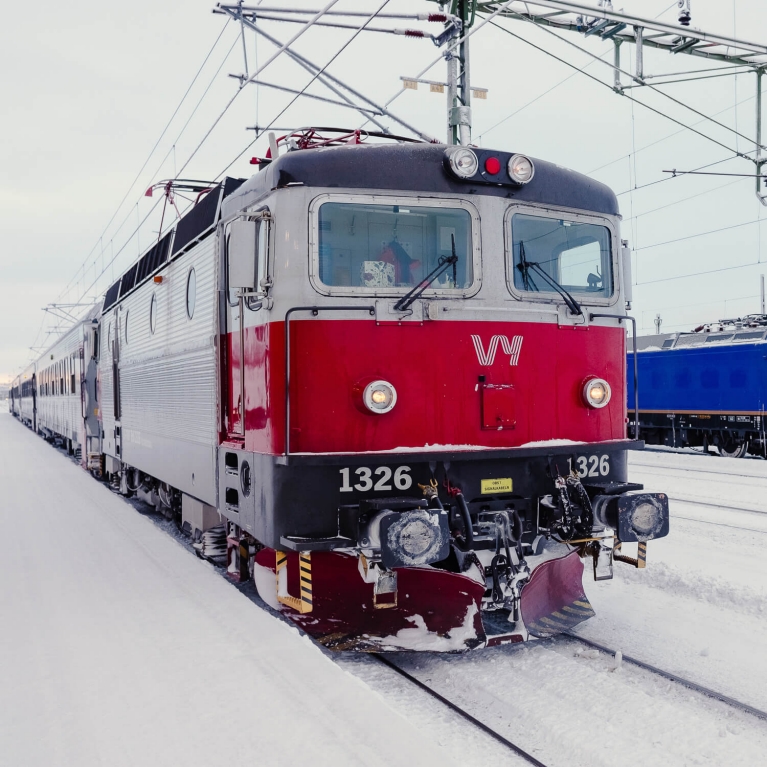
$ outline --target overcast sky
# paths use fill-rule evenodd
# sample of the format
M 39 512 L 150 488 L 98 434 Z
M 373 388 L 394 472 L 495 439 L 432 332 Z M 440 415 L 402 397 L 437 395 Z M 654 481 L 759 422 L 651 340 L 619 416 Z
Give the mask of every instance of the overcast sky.
M 265 138 L 244 152 L 254 133 L 247 126 L 269 124 L 293 97 L 248 85 L 197 149 L 237 89 L 228 74 L 245 70 L 238 26 L 213 13 L 211 0 L 138 0 L 124 4 L 42 0 L 36 4 L 5 4 L 0 32 L 0 100 L 4 114 L 0 130 L 0 383 L 15 374 L 31 359 L 29 347 L 49 344 L 55 338 L 41 308 L 50 303 L 77 303 L 98 297 L 157 235 L 160 197 L 143 197 L 147 186 L 176 175 L 201 179 L 251 175 L 250 157 L 265 153 Z M 662 170 L 697 168 L 753 149 L 755 74 L 667 86 L 664 90 L 743 134 L 742 138 L 643 88 L 628 92 L 670 116 L 707 133 L 728 148 L 717 145 L 616 94 L 520 40 L 488 26 L 472 37 L 472 83 L 489 89 L 487 101 L 474 101 L 474 136 L 476 143 L 547 159 L 594 176 L 617 191 L 624 220 L 623 235 L 635 249 L 635 315 L 647 333 L 657 312 L 663 317 L 663 331 L 688 329 L 702 322 L 759 310 L 759 275 L 767 271 L 767 226 L 759 221 L 767 213 L 754 196 L 753 179 L 707 176 L 668 179 Z M 328 70 L 377 100 L 386 100 L 401 89 L 400 76 L 414 76 L 439 55 L 431 42 L 363 32 L 341 53 Z M 767 44 L 767 4 L 762 0 L 692 0 L 693 26 Z M 445 99 L 423 87 L 397 97 L 390 109 L 428 134 L 444 138 Z M 610 69 L 527 23 L 503 20 L 507 29 L 609 83 Z M 279 117 L 275 127 L 327 124 L 356 127 L 362 122 L 356 113 L 302 98 Z M 353 32 L 314 28 L 299 40 L 295 49 L 324 66 Z M 703 59 L 645 50 L 645 72 L 660 73 L 705 68 Z M 677 9 L 669 0 L 625 0 L 614 3 L 628 12 L 676 23 Z M 301 90 L 312 77 L 282 55 L 261 77 Z M 276 50 L 249 32 L 246 38 L 250 72 Z M 599 56 L 613 57 L 610 42 L 561 33 Z M 390 0 L 385 11 L 436 10 L 427 0 Z M 711 168 L 719 172 L 754 173 L 753 163 L 738 158 Z M 374 11 L 384 0 L 339 0 L 336 7 Z M 300 27 L 272 22 L 264 29 L 285 42 Z M 321 7 L 328 0 L 265 0 L 262 5 Z M 633 46 L 623 46 L 623 67 L 633 68 Z M 443 61 L 423 77 L 444 80 Z M 171 118 L 208 54 L 208 59 L 177 114 Z M 334 97 L 316 83 L 307 92 Z M 386 119 L 394 133 L 405 130 Z

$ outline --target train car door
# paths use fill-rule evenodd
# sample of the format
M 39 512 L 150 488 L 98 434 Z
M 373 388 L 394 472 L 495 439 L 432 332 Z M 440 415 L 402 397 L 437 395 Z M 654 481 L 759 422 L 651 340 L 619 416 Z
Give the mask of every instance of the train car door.
M 32 428 L 34 432 L 37 432 L 37 378 L 36 373 L 33 373 L 31 380 L 32 408 Z
M 260 323 L 258 315 L 252 316 L 262 308 L 267 287 L 264 283 L 267 270 L 269 231 L 269 212 L 264 210 L 247 217 L 232 221 L 226 238 L 227 380 L 226 432 L 230 438 L 243 439 L 245 433 L 246 373 L 246 338 L 249 326 Z
M 120 355 L 120 346 L 119 342 L 120 332 L 120 322 L 116 311 L 114 317 L 114 335 L 112 341 L 112 374 L 114 418 L 115 422 L 114 433 L 116 455 L 122 460 L 121 441 L 121 407 L 119 367 Z
M 238 245 L 239 238 L 230 231 L 227 237 L 226 258 L 226 277 L 227 281 L 226 300 L 226 360 L 226 383 L 227 397 L 225 419 L 225 430 L 230 438 L 240 439 L 244 438 L 244 405 L 245 401 L 244 350 L 245 343 L 243 321 L 243 297 L 235 283 L 237 282 L 237 262 L 240 257 Z M 237 229 L 233 224 L 232 229 Z

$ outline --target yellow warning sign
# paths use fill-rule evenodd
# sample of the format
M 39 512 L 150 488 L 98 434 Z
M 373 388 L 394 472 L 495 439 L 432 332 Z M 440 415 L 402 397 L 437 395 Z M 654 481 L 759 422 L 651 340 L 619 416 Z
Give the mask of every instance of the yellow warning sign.
M 481 479 L 481 494 L 491 494 L 511 492 L 513 487 L 512 480 L 511 478 L 497 478 L 493 479 Z

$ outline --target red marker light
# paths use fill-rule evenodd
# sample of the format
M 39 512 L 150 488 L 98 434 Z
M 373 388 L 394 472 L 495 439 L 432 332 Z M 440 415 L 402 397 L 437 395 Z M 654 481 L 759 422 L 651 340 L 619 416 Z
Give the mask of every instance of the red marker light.
M 488 173 L 494 175 L 499 173 L 501 168 L 501 164 L 498 158 L 490 156 L 486 159 L 484 164 L 485 170 Z

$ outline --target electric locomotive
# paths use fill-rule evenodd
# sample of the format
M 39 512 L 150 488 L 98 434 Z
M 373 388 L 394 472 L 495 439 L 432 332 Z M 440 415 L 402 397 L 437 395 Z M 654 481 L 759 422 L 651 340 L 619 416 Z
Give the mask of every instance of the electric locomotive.
M 233 579 L 253 578 L 260 596 L 329 648 L 367 650 L 414 649 L 449 651 L 555 635 L 594 615 L 581 583 L 586 560 L 597 580 L 611 577 L 614 560 L 644 567 L 648 541 L 668 534 L 668 498 L 628 481 L 627 451 L 642 444 L 627 437 L 625 304 L 630 286 L 630 251 L 620 243 L 618 201 L 608 188 L 580 174 L 517 153 L 415 142 L 369 143 L 359 131 L 330 139 L 309 129 L 275 140 L 252 179 L 229 179 L 202 190 L 199 202 L 109 289 L 102 308 L 97 352 L 103 472 L 124 494 L 136 493 L 183 524 L 203 557 L 224 557 Z M 636 558 L 620 548 L 637 542 Z
M 750 315 L 700 326 L 693 331 L 641 337 L 637 340 L 637 365 L 642 385 L 640 389 L 638 421 L 642 436 L 649 443 L 680 447 L 688 446 L 701 447 L 706 451 L 714 446 L 723 457 L 743 457 L 749 454 L 767 456 L 765 405 L 767 401 L 767 380 L 764 373 L 765 345 L 767 338 L 767 315 Z M 633 366 L 633 355 L 629 353 L 628 364 Z M 634 397 L 630 380 L 629 398 Z

